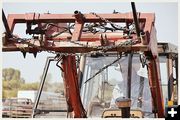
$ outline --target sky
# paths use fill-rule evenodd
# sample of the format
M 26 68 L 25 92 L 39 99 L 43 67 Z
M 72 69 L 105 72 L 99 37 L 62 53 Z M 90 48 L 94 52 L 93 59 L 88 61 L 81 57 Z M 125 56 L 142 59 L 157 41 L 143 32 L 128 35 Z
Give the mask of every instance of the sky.
M 3 8 L 6 15 L 10 14 L 11 13 L 29 13 L 33 12 L 44 13 L 50 12 L 51 13 L 72 13 L 76 10 L 78 10 L 84 13 L 96 12 L 97 13 L 112 13 L 114 9 L 115 10 L 122 13 L 127 12 L 131 12 L 131 7 L 129 2 L 125 2 L 97 3 L 65 3 L 62 2 L 58 3 L 3 3 Z M 177 3 L 165 3 L 161 2 L 159 3 L 136 3 L 136 8 L 138 12 L 148 12 L 155 13 L 156 17 L 155 25 L 156 27 L 157 33 L 157 37 L 158 41 L 160 41 L 169 42 L 173 44 L 178 45 L 178 5 Z M 34 58 L 32 54 L 27 54 L 25 60 L 21 52 L 6 52 L 2 53 L 2 68 L 9 68 L 9 67 L 13 68 L 18 69 L 21 71 L 21 75 L 25 80 L 27 82 L 33 82 L 40 81 L 40 79 L 39 79 L 42 74 L 45 63 L 47 56 L 53 56 L 55 55 L 43 52 L 39 54 L 38 54 L 36 58 Z M 24 25 L 16 25 L 15 28 L 14 34 L 20 34 L 21 37 L 26 37 Z M 53 75 L 53 79 L 61 79 L 60 76 L 60 71 L 57 67 L 53 66 L 51 67 L 50 70 Z

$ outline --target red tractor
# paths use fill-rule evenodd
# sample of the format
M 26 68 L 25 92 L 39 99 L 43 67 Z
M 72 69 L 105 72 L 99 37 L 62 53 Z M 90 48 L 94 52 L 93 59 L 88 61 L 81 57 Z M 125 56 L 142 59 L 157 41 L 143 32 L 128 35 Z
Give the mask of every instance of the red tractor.
M 176 70 L 177 72 L 177 49 L 172 51 L 170 51 L 170 46 L 166 43 L 157 43 L 155 24 L 155 14 L 151 13 L 137 13 L 135 7 L 134 3 L 132 3 L 132 12 L 128 13 L 98 14 L 95 13 L 85 14 L 75 10 L 73 14 L 40 14 L 36 13 L 18 14 L 8 14 L 7 20 L 3 12 L 3 20 L 6 31 L 3 35 L 3 52 L 8 52 L 21 51 L 25 57 L 26 53 L 33 53 L 35 57 L 38 52 L 44 51 L 56 54 L 56 57 L 52 59 L 48 58 L 49 62 L 53 60 L 58 61 L 57 65 L 62 72 L 65 89 L 65 95 L 68 107 L 66 112 L 73 113 L 72 117 L 78 118 L 82 117 L 83 118 L 90 116 L 96 108 L 96 107 L 100 105 L 102 117 L 135 117 L 133 116 L 143 117 L 142 111 L 138 110 L 132 110 L 132 83 L 137 80 L 138 81 L 140 85 L 144 85 L 144 77 L 137 78 L 136 80 L 133 71 L 137 67 L 133 66 L 141 62 L 142 68 L 146 67 L 148 73 L 147 78 L 151 95 L 151 106 L 155 117 L 161 118 L 165 117 L 165 108 L 161 83 L 160 68 L 160 56 L 167 56 L 169 61 L 168 64 L 168 72 L 170 84 L 170 93 L 169 91 L 170 100 L 174 101 L 174 79 L 172 79 L 172 63 L 175 62 Z M 108 74 L 107 68 L 111 66 L 118 67 L 117 69 L 121 68 L 119 62 L 123 64 L 125 70 L 126 68 L 125 74 L 122 74 L 125 85 L 125 94 L 116 98 L 114 102 L 117 109 L 113 109 L 108 107 L 110 103 L 102 101 L 110 97 L 104 93 L 110 88 L 107 88 L 108 80 L 107 74 Z M 14 26 L 19 23 L 23 23 L 26 24 L 26 33 L 34 36 L 29 39 L 24 39 L 20 38 L 16 35 L 13 35 Z M 93 96 L 97 98 L 101 98 L 99 104 L 96 99 L 91 99 L 94 93 L 99 93 L 92 91 L 98 88 L 101 93 Z M 142 89 L 138 94 L 138 98 L 140 106 L 143 101 L 142 98 Z M 76 56 L 81 56 L 78 66 L 77 66 Z M 42 90 L 43 83 L 42 81 L 40 88 L 39 97 Z M 140 57 L 140 61 L 138 63 L 134 62 Z M 99 80 L 93 79 L 99 75 Z M 38 99 L 35 105 L 35 109 L 37 107 Z M 99 83 L 101 87 L 96 87 Z M 97 58 L 103 58 L 99 60 L 99 62 Z M 123 63 L 123 59 L 127 62 Z M 100 74 L 104 73 L 100 78 Z M 89 75 L 91 77 L 85 77 Z M 112 86 L 110 89 L 113 90 Z M 94 101 L 90 103 L 91 100 Z

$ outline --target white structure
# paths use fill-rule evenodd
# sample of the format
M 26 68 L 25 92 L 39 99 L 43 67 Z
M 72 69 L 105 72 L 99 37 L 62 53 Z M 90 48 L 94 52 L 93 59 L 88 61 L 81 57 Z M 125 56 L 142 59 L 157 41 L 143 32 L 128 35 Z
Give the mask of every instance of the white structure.
M 33 103 L 35 102 L 38 91 L 32 90 L 21 90 L 23 91 L 18 91 L 17 99 L 18 98 L 26 98 L 31 99 Z M 44 100 L 42 101 L 51 99 L 55 98 L 59 98 L 60 96 L 60 94 L 49 92 L 42 92 L 40 99 L 40 100 Z

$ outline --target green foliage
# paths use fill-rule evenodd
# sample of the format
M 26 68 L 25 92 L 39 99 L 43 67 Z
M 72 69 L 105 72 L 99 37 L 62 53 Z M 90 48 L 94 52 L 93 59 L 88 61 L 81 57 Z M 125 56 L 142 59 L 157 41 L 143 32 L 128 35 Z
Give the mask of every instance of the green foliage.
M 39 83 L 37 82 L 33 83 L 30 83 L 22 84 L 20 88 L 20 90 L 38 90 L 39 86 Z
M 17 96 L 17 90 L 3 90 L 3 92 L 2 97 L 5 98 L 12 98 Z
M 2 72 L 3 82 L 3 88 L 2 95 L 3 93 L 3 98 L 7 98 L 16 97 L 17 95 L 18 90 L 37 90 L 39 86 L 39 83 L 38 82 L 32 83 L 25 83 L 25 81 L 23 78 L 22 79 L 20 75 L 21 75 L 20 71 L 12 68 L 5 68 L 5 70 L 4 68 Z
M 3 69 L 2 75 L 3 79 L 4 80 L 14 80 L 12 79 L 16 80 L 20 80 L 20 71 L 12 68 L 7 68 Z
M 8 81 L 3 80 L 3 89 L 11 89 L 9 85 Z
M 3 93 L 3 98 L 8 98 L 15 97 L 17 96 L 17 92 L 20 90 L 38 90 L 39 86 L 39 82 L 29 83 L 25 83 L 25 81 L 22 77 L 21 79 L 21 75 L 20 71 L 12 68 L 5 68 L 7 69 L 3 69 L 2 74 L 3 72 L 3 88 L 2 95 Z M 63 83 L 58 83 L 60 82 L 54 83 L 52 83 L 51 78 L 52 80 L 52 76 L 49 72 L 46 77 L 46 81 L 44 85 L 43 91 L 46 91 L 59 93 L 64 91 L 64 87 Z M 42 79 L 42 76 L 41 77 Z

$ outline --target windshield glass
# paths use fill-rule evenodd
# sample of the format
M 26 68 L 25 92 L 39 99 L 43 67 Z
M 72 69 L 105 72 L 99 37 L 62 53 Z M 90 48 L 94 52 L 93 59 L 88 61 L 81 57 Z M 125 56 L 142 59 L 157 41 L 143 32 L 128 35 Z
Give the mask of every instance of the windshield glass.
M 86 59 L 86 65 L 84 73 L 83 82 L 81 91 L 82 101 L 85 108 L 89 117 L 101 117 L 102 113 L 103 113 L 104 109 L 111 108 L 116 108 L 115 101 L 118 97 L 123 97 L 127 98 L 127 88 L 128 66 L 128 57 L 124 56 L 117 62 L 105 69 L 93 78 L 87 82 L 86 81 L 95 74 L 101 69 L 105 66 L 111 63 L 117 59 L 117 57 L 113 56 L 115 57 L 100 57 L 96 58 L 88 57 Z M 149 87 L 149 83 L 147 77 L 147 68 L 145 67 L 143 68 L 140 63 L 139 56 L 134 55 L 132 61 L 132 70 L 131 91 L 131 109 L 139 109 L 145 112 L 150 113 L 152 110 L 151 99 L 151 95 Z

